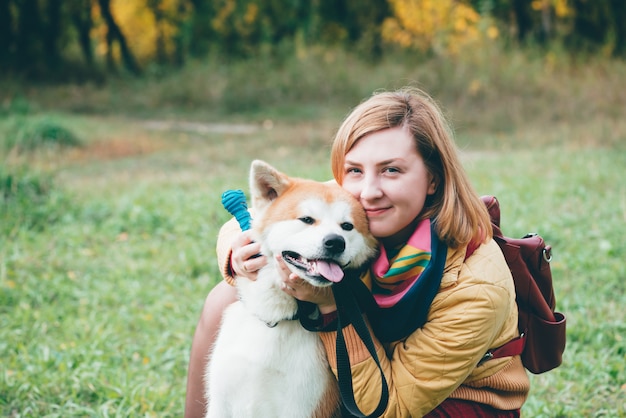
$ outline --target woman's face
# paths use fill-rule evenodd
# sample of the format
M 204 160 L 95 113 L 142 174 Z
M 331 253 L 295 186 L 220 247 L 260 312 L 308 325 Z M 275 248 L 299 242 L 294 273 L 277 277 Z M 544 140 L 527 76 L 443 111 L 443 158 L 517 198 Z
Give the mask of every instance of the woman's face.
M 414 139 L 402 126 L 376 132 L 361 138 L 345 156 L 343 186 L 347 190 L 362 204 L 366 211 L 371 232 L 386 245 L 395 245 L 406 242 L 415 229 L 416 219 L 422 210 L 427 196 L 436 192 L 432 175 L 428 172 L 421 156 L 417 151 Z

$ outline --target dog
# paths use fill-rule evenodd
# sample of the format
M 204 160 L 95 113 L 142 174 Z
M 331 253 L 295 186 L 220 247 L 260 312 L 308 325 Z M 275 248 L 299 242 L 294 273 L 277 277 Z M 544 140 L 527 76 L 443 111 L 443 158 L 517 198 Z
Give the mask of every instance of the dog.
M 276 255 L 281 255 L 290 270 L 312 285 L 323 288 L 341 280 L 346 269 L 360 269 L 376 252 L 376 241 L 369 231 L 365 212 L 356 199 L 335 183 L 324 183 L 287 176 L 263 161 L 254 160 L 250 170 L 250 190 L 253 212 L 252 230 L 269 262 L 259 271 L 257 280 L 238 279 L 236 285 L 240 299 L 226 309 L 205 375 L 208 418 L 284 417 L 293 418 L 318 418 L 339 417 L 340 403 L 337 382 L 329 367 L 324 348 L 317 333 L 305 330 L 296 318 L 298 307 L 296 300 L 282 290 Z

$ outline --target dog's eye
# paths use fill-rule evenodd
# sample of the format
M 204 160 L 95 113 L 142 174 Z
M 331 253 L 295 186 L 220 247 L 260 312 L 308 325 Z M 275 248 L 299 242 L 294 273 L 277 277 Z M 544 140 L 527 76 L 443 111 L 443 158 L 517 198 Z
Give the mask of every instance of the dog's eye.
M 354 225 L 348 222 L 345 222 L 340 225 L 343 230 L 347 231 L 351 231 L 354 227 Z
M 311 217 L 306 216 L 304 217 L 299 218 L 299 220 L 306 224 L 310 225 L 314 224 L 315 220 Z

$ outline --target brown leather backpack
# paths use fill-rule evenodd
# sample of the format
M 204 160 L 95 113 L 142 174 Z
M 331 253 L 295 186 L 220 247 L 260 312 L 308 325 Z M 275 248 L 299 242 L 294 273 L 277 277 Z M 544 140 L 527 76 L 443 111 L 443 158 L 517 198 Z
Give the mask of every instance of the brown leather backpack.
M 500 227 L 500 209 L 498 200 L 493 196 L 483 196 L 482 199 L 488 209 L 492 224 L 494 239 L 501 249 L 514 279 L 519 316 L 518 326 L 521 336 L 500 347 L 486 352 L 483 362 L 490 359 L 520 354 L 525 367 L 535 375 L 554 369 L 561 364 L 566 342 L 566 320 L 565 315 L 555 310 L 556 304 L 550 266 L 551 256 L 551 246 L 546 245 L 542 237 L 536 234 L 528 234 L 520 240 L 503 236 Z M 468 248 L 467 258 L 475 248 Z

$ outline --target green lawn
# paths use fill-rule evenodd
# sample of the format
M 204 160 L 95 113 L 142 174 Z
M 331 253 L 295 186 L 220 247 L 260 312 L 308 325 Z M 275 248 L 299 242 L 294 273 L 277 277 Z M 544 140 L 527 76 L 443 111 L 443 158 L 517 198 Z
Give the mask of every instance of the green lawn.
M 70 128 L 83 143 L 80 148 L 52 149 L 19 154 L 5 151 L 0 174 L 5 193 L 0 218 L 0 416 L 25 417 L 182 416 L 188 356 L 192 335 L 205 295 L 219 279 L 214 249 L 217 230 L 228 217 L 220 203 L 220 193 L 229 188 L 247 188 L 248 165 L 254 158 L 262 158 L 289 174 L 322 180 L 330 178 L 328 158 L 331 135 L 348 108 L 344 107 L 317 118 L 275 117 L 271 123 L 258 115 L 241 125 L 243 117 L 226 118 L 220 124 L 184 125 L 191 120 L 180 113 L 163 123 L 114 114 L 102 115 L 40 110 L 22 115 L 7 114 L 0 119 L 0 134 L 5 138 L 19 126 L 31 126 L 44 117 Z M 522 414 L 529 417 L 626 417 L 626 267 L 626 120 L 623 116 L 596 114 L 561 120 L 512 124 L 508 129 L 479 129 L 476 124 L 458 124 L 456 129 L 463 160 L 479 194 L 495 194 L 501 202 L 503 232 L 518 237 L 530 231 L 540 232 L 554 248 L 553 272 L 558 306 L 568 317 L 568 343 L 561 368 L 532 378 L 532 391 Z

